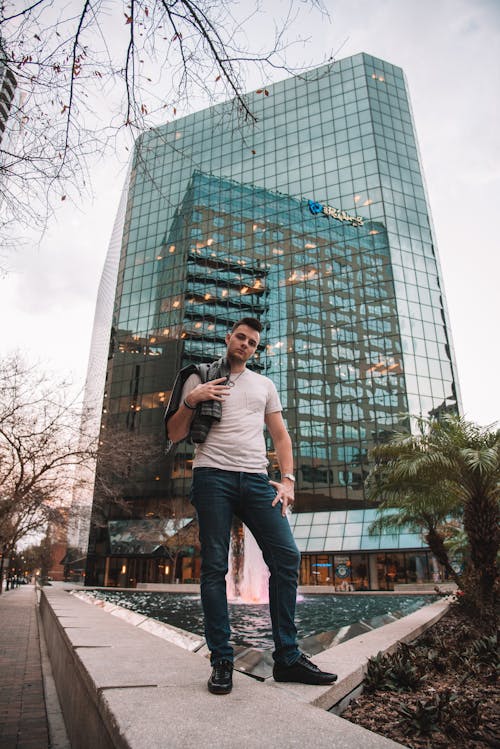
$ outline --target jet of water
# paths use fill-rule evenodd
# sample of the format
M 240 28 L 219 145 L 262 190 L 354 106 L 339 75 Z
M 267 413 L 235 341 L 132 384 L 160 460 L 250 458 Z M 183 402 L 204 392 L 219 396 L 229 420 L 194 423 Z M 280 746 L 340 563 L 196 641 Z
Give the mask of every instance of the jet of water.
M 251 604 L 268 603 L 269 599 L 268 587 L 269 571 L 265 563 L 260 549 L 254 537 L 248 528 L 243 524 L 243 541 L 239 540 L 238 544 L 231 543 L 231 548 L 229 560 L 229 571 L 226 579 L 228 600 Z M 240 558 L 235 559 L 235 551 Z

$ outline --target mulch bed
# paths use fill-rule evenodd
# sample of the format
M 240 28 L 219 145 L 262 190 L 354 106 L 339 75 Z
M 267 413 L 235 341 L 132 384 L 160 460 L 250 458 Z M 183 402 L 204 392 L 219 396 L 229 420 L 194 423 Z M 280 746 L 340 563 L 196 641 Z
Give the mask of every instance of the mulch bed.
M 498 652 L 495 646 L 496 634 L 492 629 L 471 621 L 456 603 L 438 623 L 411 644 L 399 646 L 398 651 L 391 656 L 381 657 L 370 667 L 363 694 L 351 702 L 342 717 L 413 749 L 441 749 L 449 747 L 456 749 L 500 749 L 500 703 L 497 683 L 498 665 Z

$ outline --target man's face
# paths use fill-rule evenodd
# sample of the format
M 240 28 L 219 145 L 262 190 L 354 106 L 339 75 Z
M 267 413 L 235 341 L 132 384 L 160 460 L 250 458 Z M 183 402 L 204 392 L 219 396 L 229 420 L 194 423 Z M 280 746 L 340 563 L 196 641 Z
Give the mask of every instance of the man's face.
M 255 352 L 260 340 L 260 333 L 247 325 L 239 325 L 235 331 L 226 335 L 227 355 L 228 359 L 241 363 L 245 363 Z

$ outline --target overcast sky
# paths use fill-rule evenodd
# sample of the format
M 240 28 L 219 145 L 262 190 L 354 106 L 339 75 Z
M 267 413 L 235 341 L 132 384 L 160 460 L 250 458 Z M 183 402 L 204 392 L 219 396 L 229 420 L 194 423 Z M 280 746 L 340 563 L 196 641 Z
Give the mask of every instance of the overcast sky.
M 500 270 L 498 228 L 500 188 L 500 1 L 490 0 L 324 0 L 330 14 L 330 24 L 313 12 L 300 18 L 300 32 L 311 36 L 310 48 L 290 52 L 292 64 L 296 53 L 317 63 L 339 48 L 338 59 L 363 51 L 403 67 L 407 78 L 435 228 L 450 316 L 465 416 L 484 425 L 500 420 Z M 64 202 L 41 242 L 22 248 L 10 259 L 10 273 L 0 281 L 1 356 L 17 348 L 42 367 L 71 377 L 76 386 L 84 384 L 98 283 L 124 179 L 126 156 L 124 152 L 107 158 L 92 170 L 94 198 L 77 206 Z M 264 7 L 282 9 L 280 1 L 265 0 Z M 249 80 L 249 89 L 266 82 Z

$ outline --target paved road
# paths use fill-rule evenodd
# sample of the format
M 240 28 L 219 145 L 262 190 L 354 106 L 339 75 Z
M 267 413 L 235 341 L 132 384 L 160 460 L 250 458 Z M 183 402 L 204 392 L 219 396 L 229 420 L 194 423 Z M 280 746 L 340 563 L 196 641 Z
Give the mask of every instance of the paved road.
M 49 749 L 49 736 L 43 684 L 39 635 L 36 612 L 36 595 L 35 586 L 25 585 L 13 590 L 5 591 L 0 596 L 0 748 L 5 749 Z

